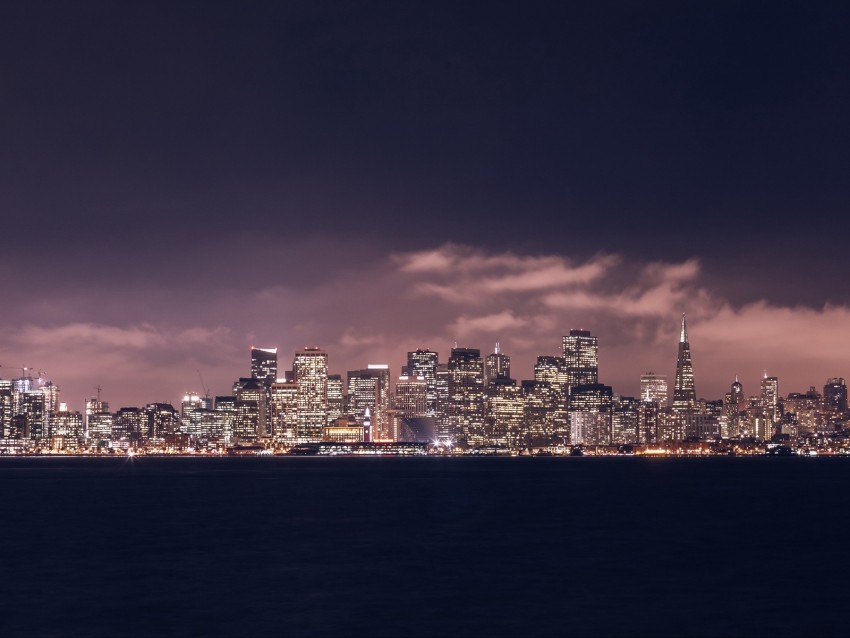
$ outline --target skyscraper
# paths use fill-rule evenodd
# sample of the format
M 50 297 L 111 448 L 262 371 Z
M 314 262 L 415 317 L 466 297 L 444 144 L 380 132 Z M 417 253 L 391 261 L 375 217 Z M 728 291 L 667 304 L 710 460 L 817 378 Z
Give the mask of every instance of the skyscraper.
M 390 389 L 389 366 L 385 364 L 369 364 L 367 369 L 348 371 L 349 415 L 362 422 L 368 407 L 370 411 L 373 440 L 389 440 L 391 432 L 386 412 L 390 405 Z
M 328 425 L 334 425 L 339 418 L 343 416 L 344 410 L 344 397 L 342 380 L 340 375 L 328 375 Z
M 510 379 L 510 357 L 502 353 L 500 348 L 500 344 L 496 342 L 494 353 L 487 356 L 485 366 L 485 384 L 489 384 L 498 379 Z
M 264 391 L 264 395 L 258 408 L 260 412 L 260 436 L 270 436 L 273 429 L 269 421 L 270 411 L 269 407 L 270 393 L 270 387 L 278 378 L 277 348 L 259 348 L 251 346 L 251 378 L 255 379 L 262 387 Z
M 446 409 L 446 420 L 450 436 L 472 445 L 481 445 L 484 441 L 484 401 L 483 362 L 480 355 L 480 350 L 471 348 L 453 348 L 448 363 L 448 393 Z
M 424 379 L 426 383 L 426 390 L 427 412 L 427 416 L 436 416 L 438 399 L 436 375 L 438 360 L 438 353 L 425 349 L 418 349 L 407 353 L 407 368 L 406 373 L 411 378 L 416 378 L 420 377 Z
M 741 420 L 741 415 L 746 409 L 745 398 L 742 385 L 736 376 L 735 382 L 731 385 L 730 390 L 725 396 L 724 405 L 724 409 L 727 425 L 727 434 L 728 438 L 737 438 L 742 435 Z
M 590 331 L 579 329 L 571 329 L 568 335 L 563 337 L 562 343 L 563 347 L 563 355 L 567 365 L 568 389 L 581 385 L 598 384 L 598 338 L 591 335 Z
M 681 323 L 673 400 L 672 410 L 678 414 L 686 414 L 695 412 L 696 399 L 693 370 L 685 316 L 683 312 Z
M 263 348 L 251 347 L 251 377 L 258 380 L 262 381 L 266 387 L 277 380 L 278 363 L 277 360 L 277 348 L 264 349 Z
M 774 376 L 769 377 L 765 371 L 764 377 L 761 382 L 761 404 L 764 415 L 768 422 L 771 426 L 777 422 L 778 418 L 778 402 L 779 398 L 778 385 L 778 378 Z
M 651 371 L 641 375 L 640 380 L 640 399 L 643 401 L 653 401 L 657 403 L 660 408 L 666 407 L 668 398 L 668 384 L 666 375 L 656 374 Z
M 277 440 L 291 441 L 296 439 L 298 424 L 297 412 L 298 404 L 298 383 L 276 382 L 270 386 L 269 419 L 271 426 L 271 433 Z M 339 382 L 340 403 L 341 405 L 341 379 L 336 375 Z
M 293 368 L 296 383 L 298 387 L 298 439 L 307 442 L 317 442 L 322 440 L 322 428 L 327 424 L 328 404 L 327 388 L 328 366 L 328 355 L 316 347 L 306 347 L 301 351 L 296 353 Z
M 847 388 L 844 378 L 829 378 L 823 388 L 823 399 L 824 409 L 828 411 L 841 413 L 847 411 Z
M 427 384 L 424 378 L 420 377 L 410 377 L 406 375 L 402 375 L 397 379 L 395 396 L 394 407 L 401 412 L 402 416 L 408 418 L 417 418 L 427 416 Z

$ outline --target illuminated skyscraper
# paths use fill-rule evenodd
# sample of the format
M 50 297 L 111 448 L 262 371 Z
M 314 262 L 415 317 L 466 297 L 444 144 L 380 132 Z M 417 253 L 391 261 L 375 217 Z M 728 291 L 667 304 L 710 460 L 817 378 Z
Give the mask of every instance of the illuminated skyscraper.
M 555 416 L 559 413 L 560 393 L 549 381 L 539 380 L 522 380 L 521 389 L 524 405 L 523 418 L 524 430 L 528 443 L 534 445 L 548 445 L 555 432 Z
M 778 410 L 778 402 L 779 398 L 778 387 L 778 377 L 768 377 L 766 371 L 761 382 L 761 404 L 764 415 L 771 426 L 777 422 L 779 417 Z
M 668 399 L 668 385 L 666 375 L 656 374 L 651 371 L 641 375 L 640 380 L 640 398 L 643 402 L 647 400 L 656 402 L 660 408 L 666 407 Z
M 171 404 L 163 403 L 150 403 L 145 406 L 145 411 L 147 422 L 147 431 L 145 436 L 155 439 L 162 439 L 166 436 L 171 435 L 179 430 L 180 420 L 176 410 Z
M 841 413 L 847 411 L 847 388 L 844 378 L 829 378 L 823 388 L 823 403 L 825 411 Z
M 327 425 L 328 405 L 328 355 L 316 347 L 306 347 L 301 351 L 296 353 L 293 368 L 296 383 L 298 387 L 298 439 L 304 442 L 318 442 L 322 440 L 322 428 Z
M 84 434 L 83 417 L 81 413 L 77 411 L 69 411 L 65 403 L 60 403 L 58 411 L 54 414 L 53 429 L 53 437 L 61 437 L 62 441 L 62 447 L 69 449 L 78 449 L 84 442 Z
M 144 431 L 147 427 L 147 419 L 146 415 L 142 409 L 137 407 L 122 407 L 114 415 L 112 434 L 113 434 L 113 440 L 129 441 L 138 442 L 143 436 Z
M 268 349 L 251 347 L 251 377 L 261 381 L 267 386 L 276 381 L 278 369 L 277 354 L 277 348 L 270 348 Z
M 613 400 L 612 412 L 611 441 L 613 445 L 632 444 L 639 443 L 641 431 L 640 425 L 641 409 L 641 401 L 633 397 L 615 396 Z
M 446 421 L 450 436 L 459 441 L 464 441 L 471 445 L 481 445 L 484 441 L 484 399 L 483 362 L 478 349 L 466 348 L 453 348 L 448 363 L 448 393 L 446 409 Z
M 553 435 L 564 437 L 569 436 L 569 419 L 567 410 L 569 395 L 569 373 L 565 358 L 545 355 L 538 357 L 534 367 L 534 378 L 536 382 L 546 382 L 551 389 L 552 398 L 551 415 Z
M 418 418 L 428 416 L 427 411 L 427 383 L 424 378 L 420 377 L 413 378 L 406 375 L 402 375 L 397 379 L 394 406 L 398 410 L 400 411 L 403 418 Z
M 226 443 L 230 443 L 233 437 L 237 412 L 236 403 L 236 397 L 231 395 L 221 395 L 215 397 L 214 411 L 216 416 L 217 424 L 217 428 L 220 432 Z
M 100 389 L 98 386 L 98 396 L 87 399 L 85 412 L 86 424 L 86 437 L 88 446 L 98 447 L 112 439 L 112 433 L 113 416 L 109 411 L 109 403 L 100 399 Z
M 234 433 L 242 442 L 254 442 L 259 437 L 268 436 L 267 432 L 266 391 L 265 384 L 259 379 L 241 379 L 234 387 L 236 399 L 237 416 L 236 429 Z M 256 423 L 254 416 L 256 412 Z
M 506 379 L 502 381 L 498 380 L 488 385 L 486 395 L 486 435 L 487 443 L 518 446 L 527 444 L 526 438 L 525 417 L 526 399 L 521 388 L 511 379 Z
M 390 389 L 389 366 L 385 364 L 371 364 L 365 369 L 349 371 L 348 376 L 349 415 L 355 418 L 358 422 L 362 422 L 368 407 L 370 411 L 372 427 L 372 441 L 391 440 L 391 430 L 389 421 L 386 413 L 390 406 Z
M 51 380 L 40 384 L 40 390 L 44 397 L 44 436 L 49 437 L 53 435 L 53 418 L 59 409 L 59 389 Z
M 344 399 L 343 384 L 341 375 L 328 375 L 328 425 L 334 425 L 338 419 L 344 415 Z
M 598 384 L 598 338 L 591 335 L 590 331 L 578 329 L 572 329 L 567 336 L 562 337 L 563 353 L 567 368 L 567 387 L 571 388 L 581 385 Z
M 741 426 L 742 413 L 746 410 L 746 402 L 742 385 L 736 376 L 735 382 L 731 385 L 730 390 L 725 396 L 724 405 L 724 414 L 726 418 L 728 438 L 739 438 L 743 434 Z
M 297 435 L 298 421 L 298 387 L 297 383 L 277 382 L 270 385 L 269 418 L 271 426 L 271 433 L 277 440 L 294 441 Z M 331 387 L 329 383 L 329 396 Z
M 436 416 L 438 399 L 436 375 L 437 377 L 438 353 L 425 349 L 418 349 L 418 350 L 407 353 L 407 366 L 406 372 L 409 377 L 414 378 L 420 377 L 424 379 L 426 384 L 427 416 Z
M 10 436 L 12 420 L 14 415 L 13 411 L 12 390 L 12 380 L 0 380 L 0 437 L 5 438 Z
M 499 379 L 507 379 L 511 378 L 510 373 L 510 357 L 502 353 L 500 348 L 500 344 L 496 342 L 494 353 L 487 356 L 485 366 L 485 384 L 488 385 L 492 382 Z
M 256 380 L 264 389 L 264 396 L 262 400 L 262 405 L 258 405 L 260 412 L 260 421 L 259 436 L 271 436 L 272 427 L 269 421 L 270 410 L 269 409 L 270 387 L 278 378 L 278 371 L 277 348 L 263 348 L 251 347 L 251 378 Z
M 19 424 L 16 429 L 23 438 L 38 439 L 47 438 L 48 434 L 46 430 L 45 397 L 40 390 L 28 390 L 20 394 L 20 407 L 19 411 L 16 415 Z
M 613 394 L 612 387 L 601 384 L 586 384 L 573 387 L 571 391 L 569 410 L 571 437 L 573 443 L 593 445 L 608 445 L 611 441 Z
M 695 412 L 696 400 L 694 377 L 689 341 L 687 331 L 685 314 L 683 312 L 681 323 L 673 401 L 672 410 L 678 414 L 688 414 Z

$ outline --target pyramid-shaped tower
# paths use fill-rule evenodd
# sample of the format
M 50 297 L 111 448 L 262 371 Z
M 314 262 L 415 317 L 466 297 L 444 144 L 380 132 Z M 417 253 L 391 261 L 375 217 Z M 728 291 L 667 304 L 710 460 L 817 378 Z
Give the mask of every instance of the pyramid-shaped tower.
M 675 413 L 688 413 L 693 412 L 696 406 L 696 399 L 693 370 L 690 347 L 688 338 L 685 313 L 682 314 L 680 335 L 672 409 Z

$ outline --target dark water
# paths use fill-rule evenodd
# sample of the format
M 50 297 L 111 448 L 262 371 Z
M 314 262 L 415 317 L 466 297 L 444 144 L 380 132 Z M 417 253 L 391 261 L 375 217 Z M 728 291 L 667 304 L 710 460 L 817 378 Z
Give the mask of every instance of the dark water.
M 842 459 L 718 459 L 686 460 L 619 458 L 338 459 L 290 458 L 166 459 L 138 458 L 131 462 L 113 459 L 0 459 L 0 636 L 288 636 L 311 635 L 425 636 L 604 635 L 848 635 L 850 462 Z

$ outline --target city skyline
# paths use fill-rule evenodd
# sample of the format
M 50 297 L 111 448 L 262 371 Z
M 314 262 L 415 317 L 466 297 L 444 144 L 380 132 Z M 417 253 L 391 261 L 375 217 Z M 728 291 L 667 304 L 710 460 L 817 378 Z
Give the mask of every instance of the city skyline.
M 403 362 L 397 365 L 388 363 L 379 357 L 374 357 L 363 363 L 343 369 L 331 365 L 332 354 L 320 346 L 304 346 L 290 353 L 291 363 L 286 363 L 290 354 L 277 347 L 253 345 L 248 348 L 249 357 L 242 367 L 229 371 L 229 381 L 219 388 L 208 383 L 202 370 L 194 369 L 194 377 L 184 390 L 172 390 L 173 397 L 137 397 L 130 402 L 115 401 L 109 389 L 98 384 L 82 399 L 79 406 L 62 390 L 63 378 L 47 374 L 43 369 L 33 366 L 0 368 L 0 381 L 31 378 L 35 387 L 47 386 L 54 394 L 61 392 L 60 398 L 53 397 L 52 403 L 63 402 L 71 410 L 81 410 L 84 404 L 101 395 L 115 407 L 133 407 L 152 403 L 179 405 L 189 395 L 212 398 L 237 393 L 233 378 L 238 378 L 237 386 L 252 379 L 265 383 L 294 383 L 300 363 L 311 351 L 322 355 L 325 385 L 344 374 L 369 375 L 380 371 L 388 376 L 381 384 L 388 403 L 398 381 L 419 379 L 421 373 L 430 378 L 427 372 L 411 373 L 411 369 L 419 371 L 419 362 L 409 357 L 422 353 L 428 363 L 422 371 L 438 363 L 445 365 L 453 352 L 472 348 L 481 359 L 481 374 L 486 387 L 488 379 L 502 377 L 501 373 L 491 372 L 505 366 L 509 373 L 504 379 L 518 383 L 538 377 L 541 359 L 556 361 L 563 356 L 566 387 L 587 383 L 611 386 L 615 395 L 643 399 L 654 378 L 662 378 L 668 399 L 662 406 L 672 406 L 673 411 L 688 412 L 695 410 L 697 400 L 721 400 L 732 383 L 743 390 L 744 396 L 763 394 L 765 381 L 782 379 L 786 394 L 797 392 L 801 393 L 837 378 L 841 375 L 826 376 L 805 386 L 789 388 L 785 379 L 762 368 L 758 376 L 741 381 L 742 375 L 734 373 L 732 382 L 728 382 L 716 396 L 693 391 L 699 376 L 693 371 L 686 315 L 682 313 L 678 326 L 678 351 L 674 361 L 672 375 L 662 368 L 642 370 L 629 386 L 635 388 L 633 392 L 625 391 L 608 381 L 601 362 L 605 360 L 605 344 L 600 348 L 598 335 L 582 328 L 568 330 L 562 337 L 557 354 L 542 353 L 535 356 L 536 363 L 524 371 L 516 364 L 516 358 L 496 341 L 491 351 L 473 344 L 455 343 L 442 352 L 421 345 L 404 353 Z M 337 391 L 353 398 L 356 392 L 350 378 L 346 389 L 341 385 Z M 322 392 L 330 398 L 333 390 L 328 385 Z
M 525 6 L 496 2 L 435 6 L 430 3 L 255 3 L 244 12 L 225 2 L 207 2 L 203 12 L 183 3 L 12 3 L 0 23 L 0 68 L 5 86 L 0 123 L 0 206 L 4 221 L 0 262 L 6 274 L 0 323 L 0 365 L 31 366 L 59 379 L 65 394 L 80 402 L 100 384 L 121 404 L 133 405 L 138 395 L 174 400 L 196 385 L 197 369 L 212 388 L 226 388 L 250 345 L 274 346 L 287 353 L 313 343 L 329 351 L 331 370 L 356 369 L 376 359 L 398 369 L 407 350 L 424 346 L 446 353 L 455 341 L 488 351 L 499 341 L 525 375 L 539 354 L 559 354 L 561 336 L 574 327 L 591 329 L 601 342 L 600 380 L 634 396 L 644 370 L 674 374 L 675 315 L 689 314 L 699 396 L 721 397 L 736 374 L 750 387 L 765 368 L 796 390 L 848 372 L 850 319 L 850 263 L 846 258 L 850 87 L 841 61 L 850 56 L 850 44 L 839 27 L 850 18 L 850 7 L 840 4 L 570 2 Z

